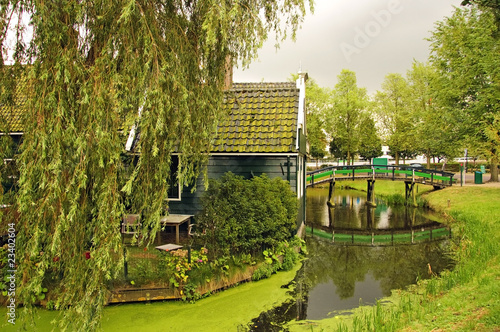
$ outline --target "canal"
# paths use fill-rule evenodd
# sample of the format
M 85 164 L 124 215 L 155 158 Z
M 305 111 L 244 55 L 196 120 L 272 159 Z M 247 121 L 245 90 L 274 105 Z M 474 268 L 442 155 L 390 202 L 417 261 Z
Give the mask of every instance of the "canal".
M 392 290 L 405 288 L 421 279 L 425 279 L 452 267 L 452 260 L 445 254 L 449 241 L 449 231 L 439 223 L 439 217 L 428 210 L 402 206 L 390 206 L 377 199 L 377 207 L 367 207 L 366 202 L 366 193 L 354 190 L 336 190 L 333 199 L 335 206 L 327 206 L 328 188 L 308 188 L 307 193 L 307 213 L 308 233 L 306 237 L 308 256 L 293 282 L 293 299 L 270 311 L 264 312 L 257 318 L 252 321 L 252 331 L 282 331 L 282 325 L 293 320 L 319 320 L 345 314 L 362 304 L 375 304 L 378 299 L 391 295 Z M 432 236 L 432 230 L 439 235 Z
M 365 205 L 366 193 L 350 190 L 335 190 L 334 207 L 327 206 L 328 189 L 313 188 L 307 190 L 307 216 L 309 231 L 306 237 L 308 254 L 300 269 L 281 273 L 255 283 L 246 283 L 200 300 L 193 304 L 180 301 L 141 303 L 107 306 L 102 322 L 102 331 L 286 331 L 285 324 L 292 321 L 319 320 L 347 314 L 361 304 L 374 304 L 379 299 L 391 295 L 392 290 L 404 288 L 430 276 L 452 266 L 452 261 L 445 255 L 449 240 L 445 237 L 431 239 L 427 230 L 442 228 L 437 217 L 430 212 L 422 209 L 388 206 L 379 200 L 376 207 L 370 208 Z M 57 311 L 40 310 L 36 325 L 40 331 L 50 331 L 56 327 L 49 322 L 57 318 Z M 0 327 L 2 331 L 17 331 L 18 327 L 2 321 Z M 274 302 L 282 304 L 271 310 L 259 313 L 264 308 L 271 308 Z M 5 318 L 6 308 L 0 308 L 0 312 Z

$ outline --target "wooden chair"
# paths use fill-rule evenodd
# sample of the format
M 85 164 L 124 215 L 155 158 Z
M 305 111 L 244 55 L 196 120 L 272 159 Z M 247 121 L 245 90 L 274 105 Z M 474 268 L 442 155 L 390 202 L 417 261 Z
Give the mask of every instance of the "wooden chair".
M 140 215 L 138 214 L 127 214 L 123 216 L 123 220 L 121 226 L 121 233 L 124 234 L 130 234 L 134 236 L 134 237 L 138 237 L 139 232 L 142 226 L 141 222 L 140 221 Z
M 204 228 L 202 232 L 196 231 L 196 224 L 190 224 L 188 227 L 188 236 L 192 239 L 191 244 L 196 243 L 196 244 L 200 244 L 202 247 L 206 247 L 206 241 L 207 241 L 205 237 L 206 234 L 206 230 Z
M 188 235 L 191 237 L 197 237 L 200 235 L 192 229 L 195 228 L 196 224 L 190 224 L 188 227 Z

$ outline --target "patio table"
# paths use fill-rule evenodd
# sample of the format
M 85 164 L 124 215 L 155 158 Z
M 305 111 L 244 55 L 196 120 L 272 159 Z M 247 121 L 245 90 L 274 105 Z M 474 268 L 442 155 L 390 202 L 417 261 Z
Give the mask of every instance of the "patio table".
M 188 229 L 189 227 L 191 218 L 194 216 L 192 215 L 170 214 L 166 216 L 165 216 L 160 219 L 160 222 L 162 226 L 168 226 L 175 227 L 176 233 L 176 244 L 179 244 L 179 226 L 187 221 L 188 225 Z M 160 240 L 159 233 L 158 235 L 158 240 Z

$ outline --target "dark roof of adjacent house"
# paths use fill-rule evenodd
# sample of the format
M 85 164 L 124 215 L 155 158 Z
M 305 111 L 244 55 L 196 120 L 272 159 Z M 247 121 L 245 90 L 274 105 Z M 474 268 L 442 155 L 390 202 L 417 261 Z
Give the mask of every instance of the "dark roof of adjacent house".
M 275 153 L 296 152 L 296 145 L 297 127 L 299 103 L 299 90 L 294 82 L 287 83 L 233 83 L 232 89 L 226 91 L 223 107 L 227 116 L 219 123 L 217 135 L 212 148 L 212 152 L 217 153 L 225 152 L 238 153 Z
M 4 129 L 10 133 L 19 133 L 23 131 L 22 118 L 24 115 L 27 100 L 26 95 L 21 91 L 26 91 L 27 80 L 23 79 L 19 79 L 17 83 L 15 91 L 12 96 L 2 96 L 2 102 L 0 102 L 0 131 L 1 133 Z M 4 89 L 0 88 L 1 93 L 4 94 Z

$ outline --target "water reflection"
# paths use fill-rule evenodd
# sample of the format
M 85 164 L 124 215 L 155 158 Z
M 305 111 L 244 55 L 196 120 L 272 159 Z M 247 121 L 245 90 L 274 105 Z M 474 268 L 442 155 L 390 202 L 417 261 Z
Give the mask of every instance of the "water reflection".
M 433 221 L 438 218 L 430 212 L 425 210 L 414 208 L 407 208 L 404 206 L 390 207 L 381 201 L 377 200 L 377 206 L 373 208 L 366 205 L 366 196 L 361 192 L 353 190 L 337 190 L 334 197 L 335 207 L 328 207 L 327 203 L 328 195 L 327 189 L 320 189 L 312 188 L 307 190 L 307 216 L 308 224 L 328 230 L 343 231 L 367 231 L 367 232 L 388 230 L 395 231 L 410 230 L 413 228 L 440 226 L 440 223 Z
M 391 290 L 404 288 L 420 279 L 429 278 L 428 265 L 432 267 L 433 272 L 438 273 L 447 268 L 452 268 L 452 261 L 444 254 L 449 240 L 429 241 L 412 244 L 377 246 L 364 246 L 340 245 L 309 235 L 306 239 L 309 255 L 295 279 L 294 301 L 290 301 L 272 311 L 263 313 L 252 322 L 252 331 L 282 331 L 281 327 L 283 323 L 291 320 L 322 319 L 338 315 L 340 311 L 356 308 L 361 303 L 372 304 L 382 297 L 391 295 Z M 307 196 L 307 220 L 317 228 L 339 231 L 382 232 L 425 227 L 436 224 L 435 217 L 422 210 L 389 207 L 378 201 L 377 208 L 366 208 L 364 193 L 353 191 L 337 191 L 334 209 L 327 206 L 328 190 L 308 189 Z
M 307 241 L 310 258 L 303 263 L 304 277 L 301 281 L 308 287 L 309 304 L 313 301 L 324 302 L 319 299 L 312 299 L 316 289 L 320 285 L 321 293 L 336 298 L 329 311 L 355 308 L 360 302 L 373 303 L 379 298 L 390 295 L 392 289 L 400 289 L 416 282 L 417 278 L 429 278 L 428 263 L 434 272 L 439 272 L 450 266 L 450 262 L 443 257 L 443 250 L 446 245 L 445 241 L 421 243 L 417 245 L 409 245 L 374 247 L 352 246 L 338 246 L 325 241 L 310 237 Z M 307 318 L 318 319 L 327 317 L 315 312 L 308 310 Z M 324 285 L 331 286 L 327 291 Z

